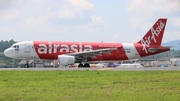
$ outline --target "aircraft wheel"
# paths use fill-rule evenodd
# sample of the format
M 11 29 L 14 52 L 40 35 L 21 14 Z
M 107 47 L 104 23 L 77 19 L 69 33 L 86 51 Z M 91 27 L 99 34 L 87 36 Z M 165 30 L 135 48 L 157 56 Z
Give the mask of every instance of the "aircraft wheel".
M 24 65 L 25 68 L 29 68 L 29 65 L 27 64 Z
M 84 67 L 84 65 L 80 63 L 78 66 L 79 67 Z
M 86 63 L 85 65 L 84 63 L 84 67 L 90 67 L 90 64 Z

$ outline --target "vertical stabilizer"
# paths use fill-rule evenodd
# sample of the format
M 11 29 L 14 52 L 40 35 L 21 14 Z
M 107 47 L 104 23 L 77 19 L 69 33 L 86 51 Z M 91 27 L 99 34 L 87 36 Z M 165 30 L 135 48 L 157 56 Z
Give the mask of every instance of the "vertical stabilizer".
M 151 45 L 161 45 L 162 40 L 166 24 L 167 19 L 165 18 L 162 18 L 158 19 L 158 20 L 151 28 L 146 34 L 138 43 L 140 43 L 148 46 Z

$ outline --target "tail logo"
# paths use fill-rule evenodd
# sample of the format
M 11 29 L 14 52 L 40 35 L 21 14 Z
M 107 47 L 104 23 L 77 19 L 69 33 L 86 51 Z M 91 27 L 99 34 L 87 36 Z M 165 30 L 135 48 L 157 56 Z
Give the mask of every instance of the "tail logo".
M 160 34 L 161 30 L 164 28 L 165 24 L 162 21 L 159 21 L 159 23 L 157 23 L 157 28 L 154 28 L 153 27 L 150 29 L 151 30 L 151 36 L 145 37 L 145 39 L 144 38 L 141 40 L 141 44 L 143 44 L 143 51 L 145 51 L 147 53 L 149 52 L 147 51 L 147 47 L 149 47 L 150 44 L 151 44 L 151 41 L 154 41 L 156 43 L 157 41 L 156 40 L 158 40 L 156 39 L 158 36 Z M 146 46 L 148 46 L 146 47 Z M 156 36 L 156 37 L 155 37 Z
M 164 28 L 165 24 L 162 22 L 160 20 L 158 24 L 157 22 L 158 28 L 157 26 L 156 31 L 152 26 L 151 31 L 152 34 L 151 39 L 153 39 L 156 44 L 156 41 L 155 34 L 158 38 L 158 36 L 163 28 Z

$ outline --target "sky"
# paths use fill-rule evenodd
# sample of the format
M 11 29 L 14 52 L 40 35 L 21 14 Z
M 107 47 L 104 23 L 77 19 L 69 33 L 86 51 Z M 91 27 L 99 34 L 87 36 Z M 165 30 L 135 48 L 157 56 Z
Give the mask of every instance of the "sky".
M 135 42 L 139 41 L 152 26 L 159 18 L 168 18 L 163 40 L 161 41 L 166 42 L 180 39 L 180 0 L 0 0 L 0 40 L 10 40 L 12 39 L 16 41 L 37 40 L 60 41 L 67 41 L 90 42 Z

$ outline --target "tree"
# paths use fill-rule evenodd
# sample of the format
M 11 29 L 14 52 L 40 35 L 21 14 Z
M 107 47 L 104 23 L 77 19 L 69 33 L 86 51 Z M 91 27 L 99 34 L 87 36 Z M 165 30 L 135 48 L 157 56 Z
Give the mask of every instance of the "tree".
M 12 39 L 8 41 L 5 41 L 1 40 L 0 43 L 0 52 L 4 52 L 4 50 L 8 48 L 14 44 L 15 43 L 17 43 Z

